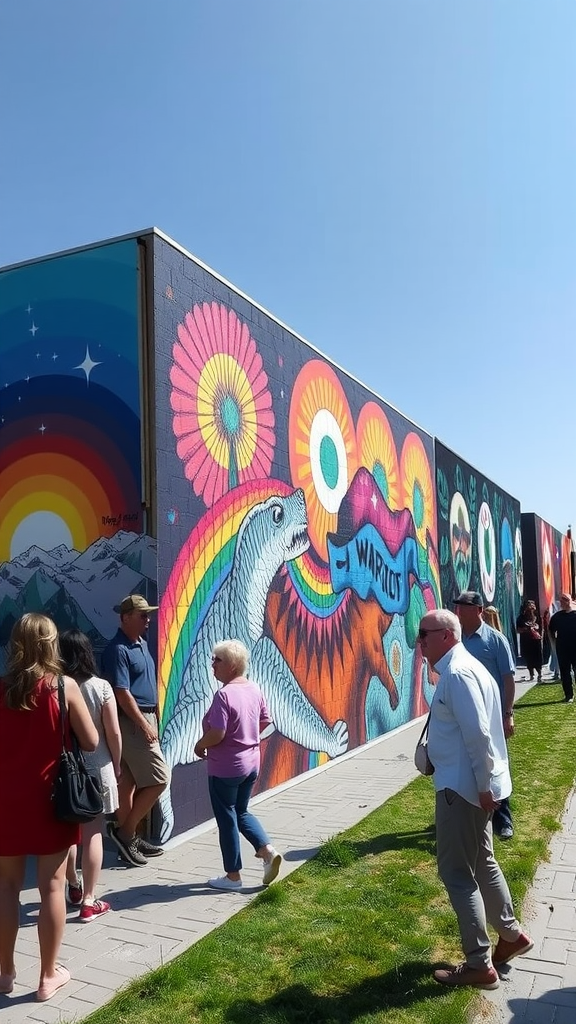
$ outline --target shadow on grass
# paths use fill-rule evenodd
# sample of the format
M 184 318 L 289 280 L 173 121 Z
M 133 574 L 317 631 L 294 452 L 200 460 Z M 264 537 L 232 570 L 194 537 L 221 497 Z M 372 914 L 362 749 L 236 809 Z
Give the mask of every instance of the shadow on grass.
M 561 704 L 565 702 L 563 696 L 556 701 L 545 701 L 516 704 L 514 706 L 514 714 L 533 708 L 540 707 L 547 707 L 554 706 L 554 704 Z
M 432 979 L 432 968 L 430 962 L 412 961 L 380 975 L 366 979 L 341 994 L 330 996 L 317 995 L 304 985 L 292 985 L 264 1001 L 242 1000 L 234 1003 L 227 1009 L 224 1019 L 229 1024 L 327 1024 L 346 1024 L 370 1013 L 398 1008 L 407 1008 L 416 1003 L 421 1004 L 424 999 L 445 996 L 446 992 Z
M 322 868 L 346 867 L 356 861 L 368 856 L 372 856 L 391 851 L 405 851 L 413 850 L 432 855 L 436 853 L 435 826 L 431 825 L 423 829 L 401 832 L 383 833 L 367 840 L 350 840 L 337 835 L 326 841 L 320 848 L 311 865 Z

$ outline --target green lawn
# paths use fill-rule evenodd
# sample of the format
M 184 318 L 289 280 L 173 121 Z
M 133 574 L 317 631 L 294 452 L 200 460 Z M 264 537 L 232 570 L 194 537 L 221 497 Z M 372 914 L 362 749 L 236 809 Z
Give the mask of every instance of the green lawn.
M 482 996 L 474 992 L 445 990 L 432 980 L 432 968 L 442 962 L 458 962 L 461 958 L 455 919 L 434 869 L 433 788 L 430 781 L 420 777 L 354 827 L 326 842 L 315 859 L 259 895 L 246 909 L 163 968 L 130 985 L 110 1003 L 87 1018 L 90 1024 L 345 1024 L 466 1024 L 474 1000 L 479 1007 Z M 515 789 L 512 802 L 515 825 L 515 839 L 496 848 L 518 908 L 539 862 L 543 859 L 576 774 L 576 707 L 561 703 L 560 685 L 533 688 L 516 706 L 516 737 L 509 743 Z

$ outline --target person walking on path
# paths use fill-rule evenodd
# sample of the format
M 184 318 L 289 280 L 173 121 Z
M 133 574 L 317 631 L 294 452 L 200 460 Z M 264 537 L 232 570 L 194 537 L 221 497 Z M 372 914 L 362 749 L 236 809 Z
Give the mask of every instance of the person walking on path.
M 421 620 L 418 638 L 423 656 L 439 675 L 431 705 L 428 738 L 428 754 L 434 768 L 433 778 L 436 792 L 436 836 L 438 872 L 457 916 L 465 959 L 459 966 L 435 970 L 434 977 L 437 982 L 451 987 L 470 986 L 482 989 L 496 989 L 500 983 L 496 967 L 532 950 L 534 944 L 515 917 L 509 888 L 494 855 L 491 816 L 501 799 L 512 791 L 498 688 L 490 673 L 461 644 L 461 625 L 456 615 L 446 610 L 436 610 L 427 613 Z M 499 938 L 493 954 L 487 930 L 487 922 L 497 931 Z
M 515 697 L 515 662 L 507 639 L 503 634 L 483 621 L 483 602 L 480 592 L 464 591 L 455 600 L 456 613 L 462 628 L 462 642 L 468 653 L 474 656 L 488 671 L 497 683 L 499 692 L 503 718 L 504 734 L 507 739 L 514 734 L 514 722 L 513 709 Z M 513 822 L 509 799 L 503 796 L 493 815 L 493 831 L 501 840 L 507 840 L 513 837 Z
M 263 884 L 268 885 L 278 874 L 282 858 L 273 846 L 257 818 L 248 811 L 248 804 L 260 767 L 260 733 L 273 723 L 261 691 L 256 683 L 245 678 L 249 656 L 246 648 L 239 640 L 225 640 L 214 645 L 212 663 L 214 676 L 221 686 L 202 722 L 203 733 L 194 750 L 196 756 L 207 761 L 209 793 L 217 824 L 225 874 L 209 880 L 208 885 L 215 889 L 237 891 L 242 888 L 241 873 L 242 864 L 239 833 L 245 836 L 264 863 Z
M 14 953 L 19 926 L 20 896 L 24 883 L 26 856 L 36 856 L 37 881 L 41 904 L 38 919 L 38 934 L 40 950 L 40 975 L 36 998 L 43 1003 L 70 981 L 70 973 L 57 962 L 66 919 L 65 886 L 65 866 L 69 847 L 79 841 L 79 826 L 57 821 L 52 800 L 53 789 L 62 750 L 62 732 L 57 682 L 62 670 L 56 625 L 43 614 L 27 613 L 14 624 L 10 640 L 7 674 L 0 682 L 0 842 L 0 993 L 7 994 L 13 990 L 16 973 Z M 64 692 L 67 711 L 66 729 L 73 732 L 84 751 L 96 750 L 98 735 L 76 682 L 64 675 Z
M 116 701 L 110 683 L 98 677 L 93 651 L 89 638 L 80 630 L 67 630 L 60 635 L 59 642 L 65 670 L 79 685 L 99 737 L 98 746 L 94 752 L 86 754 L 85 758 L 88 768 L 97 772 L 100 779 L 103 802 L 103 813 L 81 827 L 82 863 L 82 881 L 78 878 L 76 870 L 77 847 L 72 846 L 69 853 L 66 872 L 68 881 L 69 901 L 74 905 L 80 904 L 79 921 L 88 923 L 108 912 L 111 906 L 108 902 L 94 898 L 102 867 L 103 855 L 102 831 L 104 824 L 104 816 L 114 813 L 118 807 L 118 792 L 117 781 L 121 773 L 121 738 Z
M 103 674 L 113 687 L 119 710 L 119 720 L 122 738 L 122 757 L 119 796 L 118 823 L 108 823 L 108 833 L 125 860 L 134 866 L 145 866 L 149 857 L 160 856 L 164 850 L 136 835 L 139 823 L 145 818 L 169 783 L 170 773 L 160 748 L 158 726 L 158 703 L 156 669 L 145 638 L 152 611 L 157 610 L 157 606 L 150 606 L 143 596 L 136 594 L 126 597 L 114 610 L 120 614 L 120 628 L 102 655 Z
M 576 680 L 576 610 L 569 594 L 563 593 L 560 599 L 560 608 L 551 618 L 549 624 L 549 634 L 555 644 L 560 676 L 564 693 L 564 699 L 566 703 L 573 703 L 574 695 L 572 670 Z
M 542 624 L 537 612 L 535 602 L 531 600 L 525 600 L 516 621 L 516 627 L 520 637 L 520 653 L 526 664 L 529 674 L 529 680 L 533 681 L 536 672 L 538 684 L 542 681 L 543 649 Z

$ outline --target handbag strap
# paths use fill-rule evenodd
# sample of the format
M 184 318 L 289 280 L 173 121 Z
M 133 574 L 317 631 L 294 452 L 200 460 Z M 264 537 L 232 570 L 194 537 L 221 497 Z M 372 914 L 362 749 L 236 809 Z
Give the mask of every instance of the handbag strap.
M 425 724 L 418 742 L 419 745 L 424 742 L 427 736 L 428 731 L 429 727 L 430 719 L 431 712 L 429 712 Z
M 66 722 L 66 715 L 65 690 L 63 677 L 59 674 L 58 679 L 58 695 L 60 719 L 61 730 L 62 752 L 67 753 L 65 726 Z

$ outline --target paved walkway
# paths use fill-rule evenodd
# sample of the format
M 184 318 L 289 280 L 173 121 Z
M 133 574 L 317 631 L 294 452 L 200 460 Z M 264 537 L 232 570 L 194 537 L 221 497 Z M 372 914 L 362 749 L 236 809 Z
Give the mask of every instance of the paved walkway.
M 247 849 L 243 893 L 219 893 L 206 887 L 206 879 L 222 869 L 215 828 L 202 826 L 186 842 L 170 845 L 164 856 L 139 869 L 122 866 L 108 849 L 100 887 L 115 911 L 86 926 L 75 922 L 76 911 L 70 912 L 60 959 L 71 970 L 73 981 L 46 1005 L 33 1001 L 38 975 L 37 931 L 38 897 L 32 881 L 22 896 L 22 925 L 18 939 L 17 982 L 12 996 L 0 996 L 0 1024 L 15 1024 L 80 1020 L 109 1000 L 120 986 L 179 954 L 241 909 L 260 888 L 261 869 Z M 412 754 L 422 723 L 413 723 L 327 765 L 296 784 L 290 784 L 253 801 L 279 849 L 284 853 L 283 876 L 294 870 L 315 854 L 321 841 L 355 824 L 416 777 Z M 576 796 L 573 792 L 567 808 L 564 831 L 554 839 L 551 862 L 540 869 L 529 903 L 534 919 L 528 921 L 537 943 L 531 956 L 515 961 L 499 991 L 490 995 L 495 1017 L 518 1024 L 573 1024 L 576 1014 L 576 989 L 567 987 L 576 979 Z M 519 695 L 528 687 L 519 685 Z

